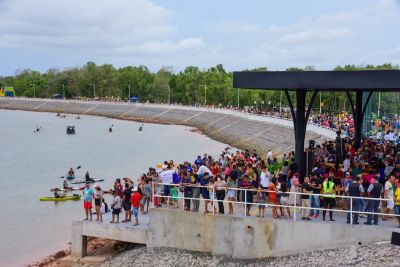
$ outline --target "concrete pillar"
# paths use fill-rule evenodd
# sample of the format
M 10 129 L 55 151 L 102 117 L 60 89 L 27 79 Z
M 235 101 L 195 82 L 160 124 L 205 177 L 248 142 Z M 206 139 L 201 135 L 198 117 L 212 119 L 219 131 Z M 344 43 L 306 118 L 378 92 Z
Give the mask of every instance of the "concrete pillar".
M 71 249 L 71 256 L 74 257 L 81 258 L 87 255 L 87 236 L 83 235 L 82 234 L 83 222 L 73 222 L 72 224 L 72 228 Z

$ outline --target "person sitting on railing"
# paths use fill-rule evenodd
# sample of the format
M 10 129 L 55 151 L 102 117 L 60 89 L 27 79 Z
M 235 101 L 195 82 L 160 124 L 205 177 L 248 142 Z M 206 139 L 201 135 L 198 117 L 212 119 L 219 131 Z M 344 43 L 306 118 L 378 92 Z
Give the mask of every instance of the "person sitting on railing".
M 359 224 L 358 220 L 360 208 L 360 203 L 359 198 L 364 191 L 361 180 L 359 176 L 357 176 L 352 183 L 349 183 L 346 188 L 345 191 L 350 197 L 356 197 L 358 198 L 353 198 L 349 201 L 349 205 L 348 208 L 350 211 L 347 215 L 347 222 L 349 225 L 351 221 L 350 218 L 352 212 L 355 211 L 352 216 L 353 216 L 353 224 Z

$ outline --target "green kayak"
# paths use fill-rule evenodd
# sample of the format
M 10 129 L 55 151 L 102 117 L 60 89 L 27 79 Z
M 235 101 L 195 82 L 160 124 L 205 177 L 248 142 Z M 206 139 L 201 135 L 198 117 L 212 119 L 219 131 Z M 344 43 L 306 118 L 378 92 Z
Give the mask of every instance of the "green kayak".
M 80 200 L 81 196 L 79 195 L 73 195 L 71 196 L 67 196 L 61 197 L 55 198 L 57 197 L 42 197 L 41 196 L 40 201 L 58 201 L 75 200 Z

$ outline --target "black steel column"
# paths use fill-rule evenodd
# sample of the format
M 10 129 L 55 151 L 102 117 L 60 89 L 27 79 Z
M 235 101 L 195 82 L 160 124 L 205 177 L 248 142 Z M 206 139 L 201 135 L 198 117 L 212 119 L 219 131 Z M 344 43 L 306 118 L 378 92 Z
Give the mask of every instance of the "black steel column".
M 354 140 L 355 148 L 358 150 L 360 148 L 361 144 L 362 133 L 363 117 L 363 107 L 362 102 L 363 96 L 363 92 L 356 92 L 356 103 L 354 113 L 354 121 L 355 131 Z
M 294 109 L 291 99 L 287 90 L 285 92 L 289 105 L 293 119 L 294 130 L 295 142 L 295 160 L 298 166 L 299 175 L 301 183 L 302 183 L 306 174 L 306 160 L 304 154 L 304 149 L 305 137 L 307 125 L 308 118 L 310 114 L 314 101 L 318 91 L 316 90 L 314 91 L 308 106 L 307 114 L 306 111 L 306 98 L 307 90 L 296 90 L 296 109 Z
M 363 121 L 366 109 L 373 92 L 371 90 L 368 95 L 364 104 L 363 106 L 363 92 L 356 91 L 356 104 L 354 107 L 353 101 L 349 92 L 347 90 L 347 95 L 350 102 L 351 107 L 354 119 L 355 134 L 354 135 L 354 145 L 356 150 L 360 149 L 362 137 L 362 131 Z

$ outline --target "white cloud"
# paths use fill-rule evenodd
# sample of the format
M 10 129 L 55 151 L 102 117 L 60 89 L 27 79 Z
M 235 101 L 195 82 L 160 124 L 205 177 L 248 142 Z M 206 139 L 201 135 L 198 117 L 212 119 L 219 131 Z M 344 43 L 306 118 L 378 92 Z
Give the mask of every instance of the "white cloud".
M 81 1 L 77 0 L 6 0 L 1 4 L 0 19 L 0 47 L 7 48 L 38 48 L 55 50 L 74 55 L 85 54 L 104 55 L 111 56 L 114 51 L 117 57 L 119 52 L 128 50 L 131 56 L 140 53 L 151 55 L 170 53 L 177 53 L 182 49 L 196 49 L 204 45 L 200 37 L 189 37 L 176 40 L 171 40 L 178 29 L 169 22 L 173 11 L 157 5 L 147 0 L 116 0 L 112 1 L 90 0 Z

